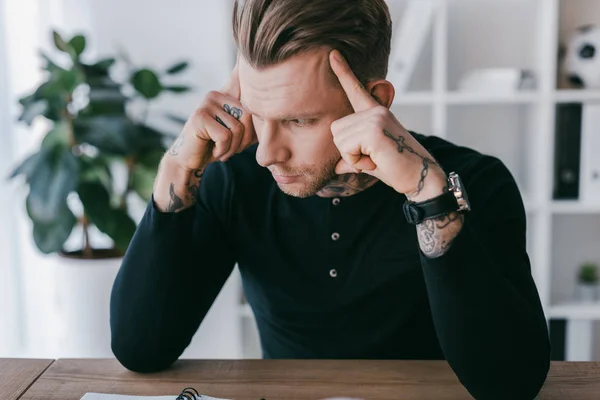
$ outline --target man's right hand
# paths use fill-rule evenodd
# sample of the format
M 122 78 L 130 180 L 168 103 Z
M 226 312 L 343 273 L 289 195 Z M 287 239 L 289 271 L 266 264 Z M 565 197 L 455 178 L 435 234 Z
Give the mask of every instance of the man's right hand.
M 199 107 L 186 122 L 178 138 L 164 156 L 154 185 L 154 202 L 158 209 L 165 212 L 173 212 L 180 211 L 195 204 L 197 200 L 198 189 L 205 169 L 211 162 L 225 161 L 235 154 L 243 151 L 257 141 L 251 117 L 243 108 L 240 101 L 241 96 L 237 63 L 226 85 L 221 91 L 213 91 L 208 93 Z
M 167 152 L 167 157 L 171 157 L 184 170 L 192 171 L 205 168 L 210 163 L 216 161 L 225 161 L 235 154 L 243 151 L 256 141 L 251 115 L 244 110 L 240 102 L 240 87 L 238 73 L 238 65 L 236 64 L 226 85 L 221 91 L 212 91 L 207 94 L 200 106 L 187 121 L 179 137 Z

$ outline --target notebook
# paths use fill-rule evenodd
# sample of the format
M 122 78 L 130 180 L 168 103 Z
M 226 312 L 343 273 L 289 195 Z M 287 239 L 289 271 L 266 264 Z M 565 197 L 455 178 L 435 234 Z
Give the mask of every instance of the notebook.
M 194 388 L 189 387 L 184 389 L 179 395 L 165 396 L 141 396 L 125 395 L 111 394 L 95 393 L 91 392 L 84 395 L 80 400 L 231 400 L 227 399 L 217 398 L 199 394 Z M 364 399 L 341 397 L 337 397 L 333 398 L 322 399 L 324 400 L 362 400 Z M 263 398 L 262 398 L 256 400 L 268 400 Z
M 189 387 L 184 389 L 179 395 L 165 396 L 141 396 L 125 395 L 111 394 L 95 393 L 91 392 L 84 395 L 80 400 L 230 400 L 228 399 L 222 399 L 199 394 L 194 388 Z
M 230 400 L 228 399 L 221 399 L 199 394 L 194 388 L 186 388 L 177 396 L 131 396 L 119 394 L 91 393 L 86 393 L 80 400 Z M 332 397 L 322 400 L 364 400 L 346 397 Z M 262 400 L 268 400 L 266 399 L 259 399 Z

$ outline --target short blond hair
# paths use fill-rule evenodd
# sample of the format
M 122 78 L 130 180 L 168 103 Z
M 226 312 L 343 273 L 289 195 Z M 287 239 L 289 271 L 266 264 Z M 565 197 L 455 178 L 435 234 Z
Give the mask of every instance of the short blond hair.
M 253 68 L 258 69 L 280 63 L 293 56 L 304 52 L 321 48 L 339 50 L 347 60 L 359 80 L 364 83 L 373 80 L 386 78 L 390 52 L 392 29 L 392 23 L 388 6 L 384 0 L 235 0 L 233 15 L 233 33 L 239 52 Z

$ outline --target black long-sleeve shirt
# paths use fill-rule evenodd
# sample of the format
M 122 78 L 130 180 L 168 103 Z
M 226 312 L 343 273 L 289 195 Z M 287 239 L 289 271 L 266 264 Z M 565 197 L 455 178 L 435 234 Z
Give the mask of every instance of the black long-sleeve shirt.
M 532 276 L 526 248 L 526 216 L 519 190 L 510 172 L 500 160 L 434 137 L 412 133 L 447 172 L 456 171 L 462 178 L 473 209 L 465 215 L 464 226 L 445 255 L 429 260 L 420 250 L 415 226 L 407 224 L 401 208 L 406 198 L 381 182 L 358 194 L 338 199 L 312 197 L 301 199 L 281 193 L 269 172 L 255 162 L 255 146 L 224 163 L 212 163 L 205 172 L 196 206 L 178 213 L 159 213 L 151 200 L 126 254 L 113 288 L 111 303 L 112 348 L 116 356 L 125 367 L 142 372 L 168 368 L 185 350 L 235 264 L 239 264 L 245 293 L 257 319 L 264 358 L 413 359 L 446 359 L 465 387 L 478 399 L 532 399 L 539 390 L 549 369 L 550 351 L 546 321 Z

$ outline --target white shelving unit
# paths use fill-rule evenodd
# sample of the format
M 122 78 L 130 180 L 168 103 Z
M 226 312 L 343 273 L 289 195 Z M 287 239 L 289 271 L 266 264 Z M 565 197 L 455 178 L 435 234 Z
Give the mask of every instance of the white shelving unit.
M 406 128 L 425 134 L 435 135 L 498 157 L 503 160 L 515 177 L 524 198 L 528 216 L 528 250 L 532 264 L 532 271 L 548 318 L 563 318 L 572 321 L 587 321 L 584 325 L 573 323 L 569 331 L 573 340 L 576 334 L 582 342 L 590 342 L 592 321 L 600 320 L 600 304 L 582 304 L 573 302 L 578 264 L 587 260 L 600 262 L 600 198 L 597 204 L 582 204 L 577 201 L 556 201 L 552 199 L 553 186 L 555 109 L 557 104 L 572 102 L 600 102 L 600 90 L 576 90 L 559 86 L 558 46 L 578 26 L 591 23 L 600 24 L 600 0 L 418 0 L 435 2 L 436 6 L 435 18 L 407 92 L 397 92 L 392 110 Z M 536 89 L 505 94 L 461 92 L 456 89 L 459 79 L 472 69 L 486 67 L 514 67 L 533 71 L 536 79 Z M 568 359 L 598 359 L 589 343 L 587 347 L 567 348 Z M 388 0 L 395 24 L 399 22 L 410 0 Z M 240 314 L 246 319 L 252 319 L 252 312 L 244 305 Z

